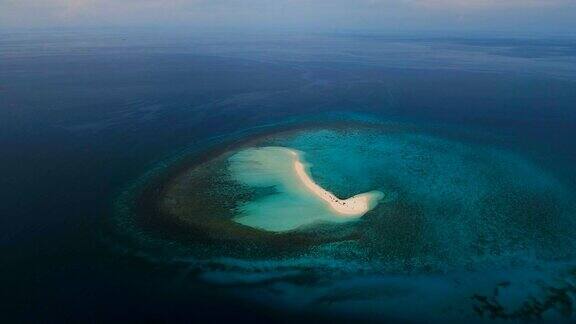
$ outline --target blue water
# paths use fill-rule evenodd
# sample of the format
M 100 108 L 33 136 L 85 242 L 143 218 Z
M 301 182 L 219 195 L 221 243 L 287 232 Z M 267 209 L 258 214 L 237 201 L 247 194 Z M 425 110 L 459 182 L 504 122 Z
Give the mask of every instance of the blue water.
M 503 174 L 535 188 L 548 187 L 557 201 L 567 205 L 576 189 L 576 58 L 573 40 L 393 37 L 364 34 L 304 35 L 295 34 L 269 35 L 196 34 L 109 30 L 76 32 L 66 31 L 0 33 L 0 141 L 2 257 L 2 317 L 19 319 L 90 320 L 153 318 L 157 319 L 300 318 L 298 305 L 284 308 L 238 297 L 227 289 L 213 289 L 213 281 L 234 281 L 230 274 L 207 273 L 209 281 L 188 270 L 184 261 L 169 259 L 160 263 L 148 258 L 142 247 L 110 228 L 114 202 L 133 182 L 171 158 L 220 139 L 242 137 L 243 132 L 289 121 L 357 118 L 390 122 L 431 136 L 410 139 L 428 147 L 448 147 L 446 157 L 434 157 L 440 180 L 453 176 L 467 178 L 471 172 L 449 156 L 465 156 L 469 147 L 486 147 L 488 165 L 500 164 Z M 350 287 L 361 287 L 392 280 L 388 277 L 346 279 L 327 289 L 348 299 Z M 487 277 L 545 278 L 557 275 L 550 264 L 524 271 L 481 275 Z M 423 189 L 412 193 L 432 199 L 417 182 L 428 184 L 433 180 L 401 178 L 396 185 Z M 421 282 L 417 276 L 392 282 L 401 290 Z M 427 279 L 421 283 L 442 296 L 447 286 Z M 284 287 L 294 301 L 308 292 Z M 342 192 L 374 188 L 358 182 L 358 188 L 342 186 Z M 400 160 L 390 160 L 388 167 L 414 167 Z M 363 303 L 351 316 L 379 306 Z M 390 154 L 402 140 L 391 138 L 387 145 Z M 328 269 L 346 269 L 346 265 L 329 260 Z M 483 172 L 471 176 L 481 184 L 488 175 Z M 443 186 L 444 196 L 461 194 Z M 362 297 L 363 289 L 357 288 L 351 299 Z M 263 277 L 279 275 L 265 272 L 266 266 L 259 271 Z M 536 287 L 517 288 L 520 295 Z M 556 227 L 545 233 L 554 240 Z M 329 307 L 321 316 L 335 314 Z M 539 225 L 529 233 L 541 234 Z M 322 159 L 310 153 L 306 159 Z M 330 166 L 327 160 L 315 163 Z

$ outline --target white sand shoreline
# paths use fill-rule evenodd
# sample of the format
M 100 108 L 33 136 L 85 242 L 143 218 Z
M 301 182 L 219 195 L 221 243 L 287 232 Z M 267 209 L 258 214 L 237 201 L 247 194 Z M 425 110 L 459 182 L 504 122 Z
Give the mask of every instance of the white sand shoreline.
M 301 161 L 299 153 L 290 149 L 288 149 L 294 158 L 293 166 L 296 174 L 300 181 L 311 193 L 327 203 L 332 210 L 338 215 L 344 217 L 356 218 L 362 216 L 376 205 L 383 195 L 381 192 L 375 191 L 359 194 L 347 199 L 340 199 L 332 193 L 319 186 L 311 177 L 308 172 L 306 165 Z

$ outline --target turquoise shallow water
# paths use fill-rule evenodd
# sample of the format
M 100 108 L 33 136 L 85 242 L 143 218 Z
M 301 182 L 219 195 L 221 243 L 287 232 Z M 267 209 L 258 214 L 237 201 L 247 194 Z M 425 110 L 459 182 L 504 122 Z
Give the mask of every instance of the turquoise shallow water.
M 386 201 L 368 214 L 360 225 L 365 236 L 360 242 L 367 244 L 366 248 L 385 257 L 397 257 L 408 263 L 428 265 L 424 260 L 435 259 L 440 267 L 454 262 L 465 263 L 515 254 L 557 257 L 570 254 L 574 249 L 575 222 L 572 217 L 574 208 L 570 195 L 557 179 L 521 156 L 488 147 L 461 143 L 425 134 L 384 132 L 376 130 L 342 131 L 320 130 L 301 134 L 280 142 L 306 152 L 312 167 L 311 172 L 318 183 L 340 195 L 345 196 L 374 189 L 387 193 Z
M 274 192 L 259 199 L 253 199 L 237 205 L 238 216 L 234 217 L 234 221 L 244 225 L 267 231 L 276 232 L 297 231 L 305 227 L 319 227 L 328 223 L 344 223 L 357 221 L 367 212 L 376 207 L 384 194 L 379 191 L 372 191 L 359 194 L 349 198 L 339 198 L 328 190 L 317 185 L 309 174 L 310 165 L 306 162 L 304 152 L 280 146 L 270 146 L 244 149 L 228 158 L 228 170 L 233 180 L 246 186 L 257 188 L 272 188 Z M 336 170 L 339 176 L 351 177 L 356 175 L 345 174 L 346 170 Z

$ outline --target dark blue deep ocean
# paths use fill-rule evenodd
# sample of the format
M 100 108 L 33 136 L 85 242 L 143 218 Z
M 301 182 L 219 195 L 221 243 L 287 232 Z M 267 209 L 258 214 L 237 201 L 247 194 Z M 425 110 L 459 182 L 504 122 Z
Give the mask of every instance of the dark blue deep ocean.
M 113 216 L 113 202 L 125 187 L 160 162 L 210 138 L 308 116 L 361 116 L 475 134 L 485 144 L 517 153 L 555 176 L 571 191 L 576 192 L 576 40 L 567 38 L 498 37 L 476 36 L 472 37 L 408 36 L 359 33 L 306 34 L 292 33 L 204 33 L 134 30 L 55 30 L 0 32 L 0 321 L 7 323 L 17 320 L 48 322 L 74 321 L 95 322 L 110 320 L 229 320 L 308 319 L 309 315 L 258 306 L 213 290 L 192 275 L 183 286 L 180 270 L 150 262 L 136 254 L 119 254 L 109 243 L 123 239 L 106 237 L 106 219 Z

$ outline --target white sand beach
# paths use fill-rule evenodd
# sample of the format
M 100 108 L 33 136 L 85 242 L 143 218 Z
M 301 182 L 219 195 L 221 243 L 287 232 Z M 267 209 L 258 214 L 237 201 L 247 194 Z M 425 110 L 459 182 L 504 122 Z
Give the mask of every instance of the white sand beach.
M 360 217 L 370 210 L 379 199 L 379 195 L 373 192 L 363 193 L 344 200 L 340 199 L 330 192 L 318 185 L 310 176 L 306 165 L 302 163 L 299 153 L 293 150 L 289 150 L 294 159 L 293 166 L 296 175 L 304 186 L 314 195 L 325 201 L 336 214 L 345 217 Z

